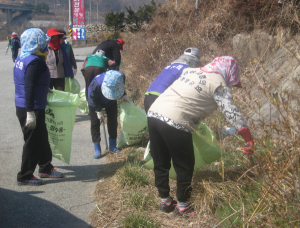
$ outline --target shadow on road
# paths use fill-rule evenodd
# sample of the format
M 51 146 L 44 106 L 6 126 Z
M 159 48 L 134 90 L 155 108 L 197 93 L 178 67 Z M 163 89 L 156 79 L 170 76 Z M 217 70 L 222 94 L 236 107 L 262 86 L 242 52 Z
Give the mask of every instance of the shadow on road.
M 77 113 L 76 117 L 75 122 L 88 121 L 90 120 L 90 116 L 86 114 L 82 115 L 78 115 Z
M 91 227 L 86 222 L 76 217 L 60 207 L 50 202 L 40 198 L 33 196 L 34 194 L 45 193 L 42 191 L 37 191 L 17 192 L 10 190 L 0 188 L 0 213 L 1 217 L 0 222 L 0 227 L 4 228 L 8 228 L 12 227 L 17 228 L 38 228 L 42 227 L 53 228 L 78 228 Z
M 55 166 L 59 169 L 69 170 L 68 171 L 64 171 L 65 175 L 65 178 L 55 179 L 43 179 L 45 180 L 45 184 L 49 184 L 63 182 L 77 181 L 86 182 L 93 182 L 97 180 L 97 179 L 106 178 L 113 176 L 121 165 L 124 163 L 122 162 L 113 162 L 115 163 L 101 164 L 94 165 L 78 166 Z M 95 176 L 95 173 L 98 173 L 98 176 Z

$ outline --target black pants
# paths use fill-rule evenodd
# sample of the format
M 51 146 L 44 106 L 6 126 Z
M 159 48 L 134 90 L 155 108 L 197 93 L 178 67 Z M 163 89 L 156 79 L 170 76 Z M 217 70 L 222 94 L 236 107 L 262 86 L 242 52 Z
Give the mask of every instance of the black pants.
M 55 88 L 57 90 L 64 91 L 65 89 L 65 78 L 52 78 L 51 77 L 50 82 L 49 88 L 51 89 Z
M 14 63 L 15 61 L 15 60 L 18 56 L 18 50 L 20 49 L 16 48 L 18 49 L 11 49 L 12 53 L 12 59 Z
M 107 116 L 107 125 L 109 137 L 111 139 L 116 139 L 117 137 L 117 129 L 118 123 L 117 118 L 118 112 L 117 105 L 117 101 L 114 101 L 111 105 L 105 108 L 105 109 Z M 92 106 L 89 106 L 89 110 L 91 121 L 91 131 L 92 139 L 93 143 L 99 143 L 101 138 L 100 137 L 100 120 L 99 120 L 95 111 Z
M 44 173 L 49 173 L 53 167 L 51 164 L 52 158 L 52 152 L 48 140 L 48 133 L 46 128 L 45 119 L 45 110 L 34 110 L 36 117 L 36 125 L 35 129 L 31 130 L 25 127 L 26 122 L 27 112 L 25 108 L 16 107 L 16 114 L 19 120 L 20 124 L 23 133 L 25 144 L 24 142 L 22 158 L 21 171 L 18 173 L 17 178 L 18 181 L 30 180 L 32 176 L 38 163 L 39 166 L 39 172 Z
M 174 168 L 177 175 L 177 193 L 176 191 L 177 200 L 181 202 L 186 202 L 190 197 L 192 189 L 191 184 L 194 168 L 195 159 L 193 147 L 192 134 L 172 127 L 165 123 L 157 119 L 149 117 L 148 120 L 150 139 L 150 152 L 154 162 L 155 184 L 158 189 L 160 197 L 164 198 L 169 196 L 170 187 L 169 186 L 169 172 L 171 165 L 171 159 L 172 159 Z
M 106 71 L 100 67 L 93 66 L 89 66 L 84 69 L 84 75 L 86 84 L 86 88 L 85 92 L 86 96 L 86 100 L 88 100 L 88 88 L 93 79 L 98 75 Z
M 158 97 L 157 95 L 149 94 L 150 95 L 145 95 L 144 101 L 144 105 L 146 113 L 148 113 L 148 111 L 151 106 Z

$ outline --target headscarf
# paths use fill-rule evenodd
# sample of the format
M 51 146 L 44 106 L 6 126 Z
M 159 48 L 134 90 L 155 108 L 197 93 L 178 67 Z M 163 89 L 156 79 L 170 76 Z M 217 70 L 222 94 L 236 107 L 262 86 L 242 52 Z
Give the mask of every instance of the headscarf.
M 201 70 L 208 73 L 217 73 L 221 74 L 227 86 L 236 86 L 241 87 L 239 73 L 240 69 L 236 61 L 233 57 L 229 56 L 222 56 L 216 58 L 210 63 L 204 66 L 205 67 L 200 67 Z
M 110 100 L 116 100 L 120 98 L 124 93 L 124 79 L 125 77 L 123 73 L 119 71 L 111 70 L 105 73 L 104 79 L 101 87 L 103 96 Z
M 18 34 L 15 32 L 12 33 L 12 38 L 14 38 L 18 37 Z
M 202 62 L 201 64 L 200 59 L 201 54 L 200 50 L 196 48 L 190 47 L 185 50 L 183 55 L 182 55 L 176 60 L 171 63 L 172 64 L 179 63 L 186 64 L 194 68 L 202 66 Z
M 20 59 L 23 59 L 28 56 L 37 52 L 44 52 L 45 49 L 47 45 L 51 38 L 40 29 L 36 28 L 31 28 L 24 31 L 21 36 L 21 44 L 22 48 L 21 50 Z

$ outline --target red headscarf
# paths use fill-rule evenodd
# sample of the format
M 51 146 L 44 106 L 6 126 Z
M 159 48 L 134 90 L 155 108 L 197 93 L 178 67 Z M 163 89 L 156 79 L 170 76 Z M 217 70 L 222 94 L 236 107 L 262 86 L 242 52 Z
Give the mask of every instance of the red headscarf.
M 55 50 L 57 50 L 61 48 L 60 39 L 56 40 L 53 40 L 51 39 L 49 43 L 49 46 Z M 52 38 L 52 36 L 56 36 L 57 35 L 62 37 L 63 36 L 65 35 L 63 33 L 59 33 L 55 28 L 52 28 L 47 31 L 47 35 L 51 37 Z
M 221 74 L 224 79 L 227 86 L 236 86 L 242 88 L 240 81 L 239 73 L 240 69 L 236 61 L 233 57 L 229 56 L 222 56 L 216 58 L 210 63 L 200 68 L 203 71 L 209 73 L 217 73 Z

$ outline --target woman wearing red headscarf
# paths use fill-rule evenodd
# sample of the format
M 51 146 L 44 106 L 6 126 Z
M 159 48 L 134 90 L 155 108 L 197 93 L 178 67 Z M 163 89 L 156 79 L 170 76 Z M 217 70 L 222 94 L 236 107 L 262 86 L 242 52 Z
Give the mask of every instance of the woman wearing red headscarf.
M 71 77 L 73 78 L 74 76 L 71 63 L 67 53 L 65 44 L 61 44 L 60 40 L 64 35 L 65 34 L 59 32 L 54 28 L 52 28 L 47 31 L 47 35 L 51 37 L 51 39 L 48 45 L 48 54 L 46 63 L 49 69 L 51 78 L 50 83 L 50 89 L 54 89 L 64 91 L 65 85 L 65 77 Z
M 200 68 L 188 68 L 184 69 L 180 77 L 159 96 L 151 106 L 147 114 L 150 138 L 150 152 L 154 162 L 155 183 L 161 198 L 160 210 L 164 212 L 169 212 L 173 211 L 173 216 L 179 216 L 184 214 L 192 216 L 194 212 L 189 200 L 192 191 L 191 184 L 194 168 L 195 159 L 191 132 L 195 130 L 202 120 L 219 107 L 227 119 L 243 137 L 249 146 L 244 148 L 244 153 L 251 157 L 253 153 L 253 140 L 247 125 L 233 101 L 230 87 L 234 86 L 241 87 L 239 72 L 239 68 L 234 58 L 229 56 L 223 56 L 214 59 L 212 62 Z M 169 171 L 171 167 L 171 158 L 177 175 L 177 203 L 169 194 Z

